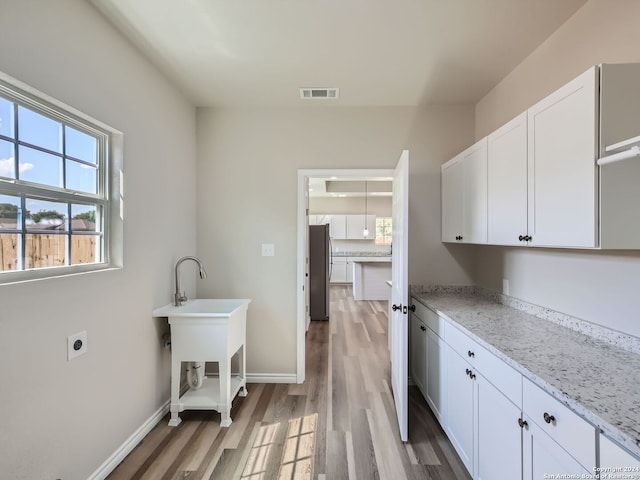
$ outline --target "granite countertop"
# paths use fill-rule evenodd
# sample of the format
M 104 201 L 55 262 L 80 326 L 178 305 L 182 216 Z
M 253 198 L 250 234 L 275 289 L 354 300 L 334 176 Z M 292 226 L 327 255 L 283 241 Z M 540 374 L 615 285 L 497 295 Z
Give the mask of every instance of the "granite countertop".
M 505 305 L 477 293 L 460 293 L 437 292 L 433 293 L 412 293 L 413 297 L 459 327 L 475 340 L 554 397 L 634 453 L 640 457 L 640 355 L 636 354 L 587 335 Z

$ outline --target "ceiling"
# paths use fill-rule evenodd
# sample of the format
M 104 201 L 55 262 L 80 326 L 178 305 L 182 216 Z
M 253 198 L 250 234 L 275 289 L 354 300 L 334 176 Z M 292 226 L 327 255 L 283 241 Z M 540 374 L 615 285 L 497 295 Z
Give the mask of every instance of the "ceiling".
M 89 0 L 198 106 L 237 107 L 295 107 L 315 105 L 356 106 L 408 106 L 455 103 L 475 103 L 482 97 L 584 4 L 584 0 L 231 0 Z M 299 92 L 300 87 L 338 87 L 339 99 L 301 100 Z
M 309 197 L 332 197 L 336 198 L 353 197 L 392 197 L 392 178 L 378 177 L 340 177 L 332 176 L 330 177 L 311 177 L 308 179 L 309 193 Z

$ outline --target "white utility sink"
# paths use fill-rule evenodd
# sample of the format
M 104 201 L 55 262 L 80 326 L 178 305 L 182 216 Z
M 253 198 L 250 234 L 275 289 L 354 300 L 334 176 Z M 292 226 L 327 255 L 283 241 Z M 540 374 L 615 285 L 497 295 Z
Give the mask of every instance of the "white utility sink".
M 193 299 L 180 306 L 170 304 L 153 310 L 153 317 L 167 317 L 171 328 L 171 341 L 172 357 L 170 421 L 168 425 L 177 426 L 181 421 L 178 414 L 186 409 L 215 410 L 221 413 L 221 426 L 227 427 L 231 424 L 230 411 L 233 398 L 238 394 L 246 397 L 246 365 L 245 361 L 246 313 L 250 299 Z M 205 378 L 201 388 L 191 388 L 180 397 L 182 362 L 219 362 L 219 378 Z M 239 371 L 231 375 L 231 358 L 238 353 Z
M 172 303 L 153 310 L 153 317 L 210 317 L 214 318 L 227 317 L 231 315 L 237 310 L 246 306 L 252 301 L 248 299 L 194 299 L 186 302 L 181 306 L 176 306 Z

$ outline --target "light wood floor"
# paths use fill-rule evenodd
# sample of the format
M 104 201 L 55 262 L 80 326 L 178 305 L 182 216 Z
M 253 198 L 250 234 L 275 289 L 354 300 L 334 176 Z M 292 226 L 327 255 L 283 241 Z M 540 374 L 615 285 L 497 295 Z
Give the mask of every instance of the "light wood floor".
M 234 399 L 231 428 L 219 428 L 220 415 L 214 412 L 186 411 L 181 414 L 183 422 L 177 427 L 168 427 L 166 419 L 156 426 L 107 479 L 112 480 L 152 479 L 157 480 L 198 479 L 279 480 L 310 479 L 325 480 L 356 479 L 360 480 L 471 479 L 416 387 L 410 387 L 410 416 L 409 443 L 400 443 L 390 385 L 390 371 L 387 346 L 387 302 L 354 302 L 350 287 L 331 286 L 331 317 L 329 322 L 313 322 L 307 334 L 306 353 L 306 382 L 301 385 L 267 384 L 250 384 L 247 398 Z

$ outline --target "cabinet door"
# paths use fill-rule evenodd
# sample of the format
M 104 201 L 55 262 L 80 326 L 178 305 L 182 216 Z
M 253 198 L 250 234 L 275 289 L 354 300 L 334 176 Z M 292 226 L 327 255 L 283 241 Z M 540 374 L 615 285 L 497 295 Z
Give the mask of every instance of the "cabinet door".
M 453 446 L 470 473 L 473 471 L 474 427 L 474 382 L 467 373 L 470 368 L 469 364 L 447 345 L 447 378 L 446 382 L 447 388 L 447 421 L 445 429 Z
M 598 86 L 597 67 L 593 67 L 528 110 L 528 229 L 532 245 L 568 247 L 595 247 L 597 240 L 597 182 L 596 168 L 597 144 L 597 110 Z
M 346 282 L 350 284 L 354 283 L 353 282 L 353 269 L 354 263 L 353 265 L 353 260 L 351 257 L 347 257 L 346 260 Z
M 427 387 L 426 383 L 427 379 L 426 365 L 427 351 L 427 328 L 417 315 L 411 315 L 411 377 L 425 397 L 427 393 Z
M 522 472 L 522 431 L 517 419 L 521 418 L 521 410 L 510 401 L 494 386 L 478 373 L 477 378 L 477 412 L 478 416 L 477 429 L 477 456 L 476 477 L 480 480 L 489 480 L 502 478 L 515 479 L 521 478 Z
M 486 136 L 463 153 L 463 222 L 463 242 L 486 244 L 487 240 L 487 141 Z
M 463 168 L 462 157 L 458 156 L 442 165 L 441 169 L 442 221 L 442 242 L 457 242 L 463 231 L 463 203 L 462 199 L 463 181 Z
M 432 329 L 427 327 L 426 332 L 426 355 L 427 368 L 426 372 L 427 384 L 427 402 L 431 408 L 434 414 L 441 424 L 445 424 L 445 416 L 444 412 L 445 400 L 445 385 L 446 373 L 445 368 L 446 364 L 445 357 L 445 345 L 443 341 Z
M 370 240 L 375 239 L 375 215 L 362 215 L 357 214 L 353 215 L 346 215 L 346 239 L 365 240 Z M 363 234 L 366 225 L 368 232 L 368 236 L 365 238 Z
M 488 178 L 488 243 L 499 245 L 522 245 L 526 243 L 518 237 L 527 236 L 527 117 L 526 111 L 488 136 L 488 154 L 487 158 Z
M 330 283 L 346 283 L 347 279 L 346 274 L 346 257 L 332 259 L 331 272 Z
M 329 217 L 330 231 L 330 235 L 332 239 L 336 239 L 338 240 L 347 238 L 346 233 L 346 215 L 332 215 L 327 217 Z
M 524 419 L 528 424 L 523 430 L 523 480 L 540 480 L 546 478 L 560 478 L 559 475 L 575 475 L 575 478 L 589 478 L 588 476 L 582 477 L 580 475 L 593 473 L 586 470 L 568 453 L 529 418 L 525 415 Z
M 640 477 L 640 458 L 634 456 L 615 443 L 607 437 L 603 435 L 600 435 L 600 466 L 604 472 L 612 472 L 614 467 L 627 469 L 619 473 Z
M 308 215 L 308 225 L 319 225 L 318 220 L 319 215 Z

